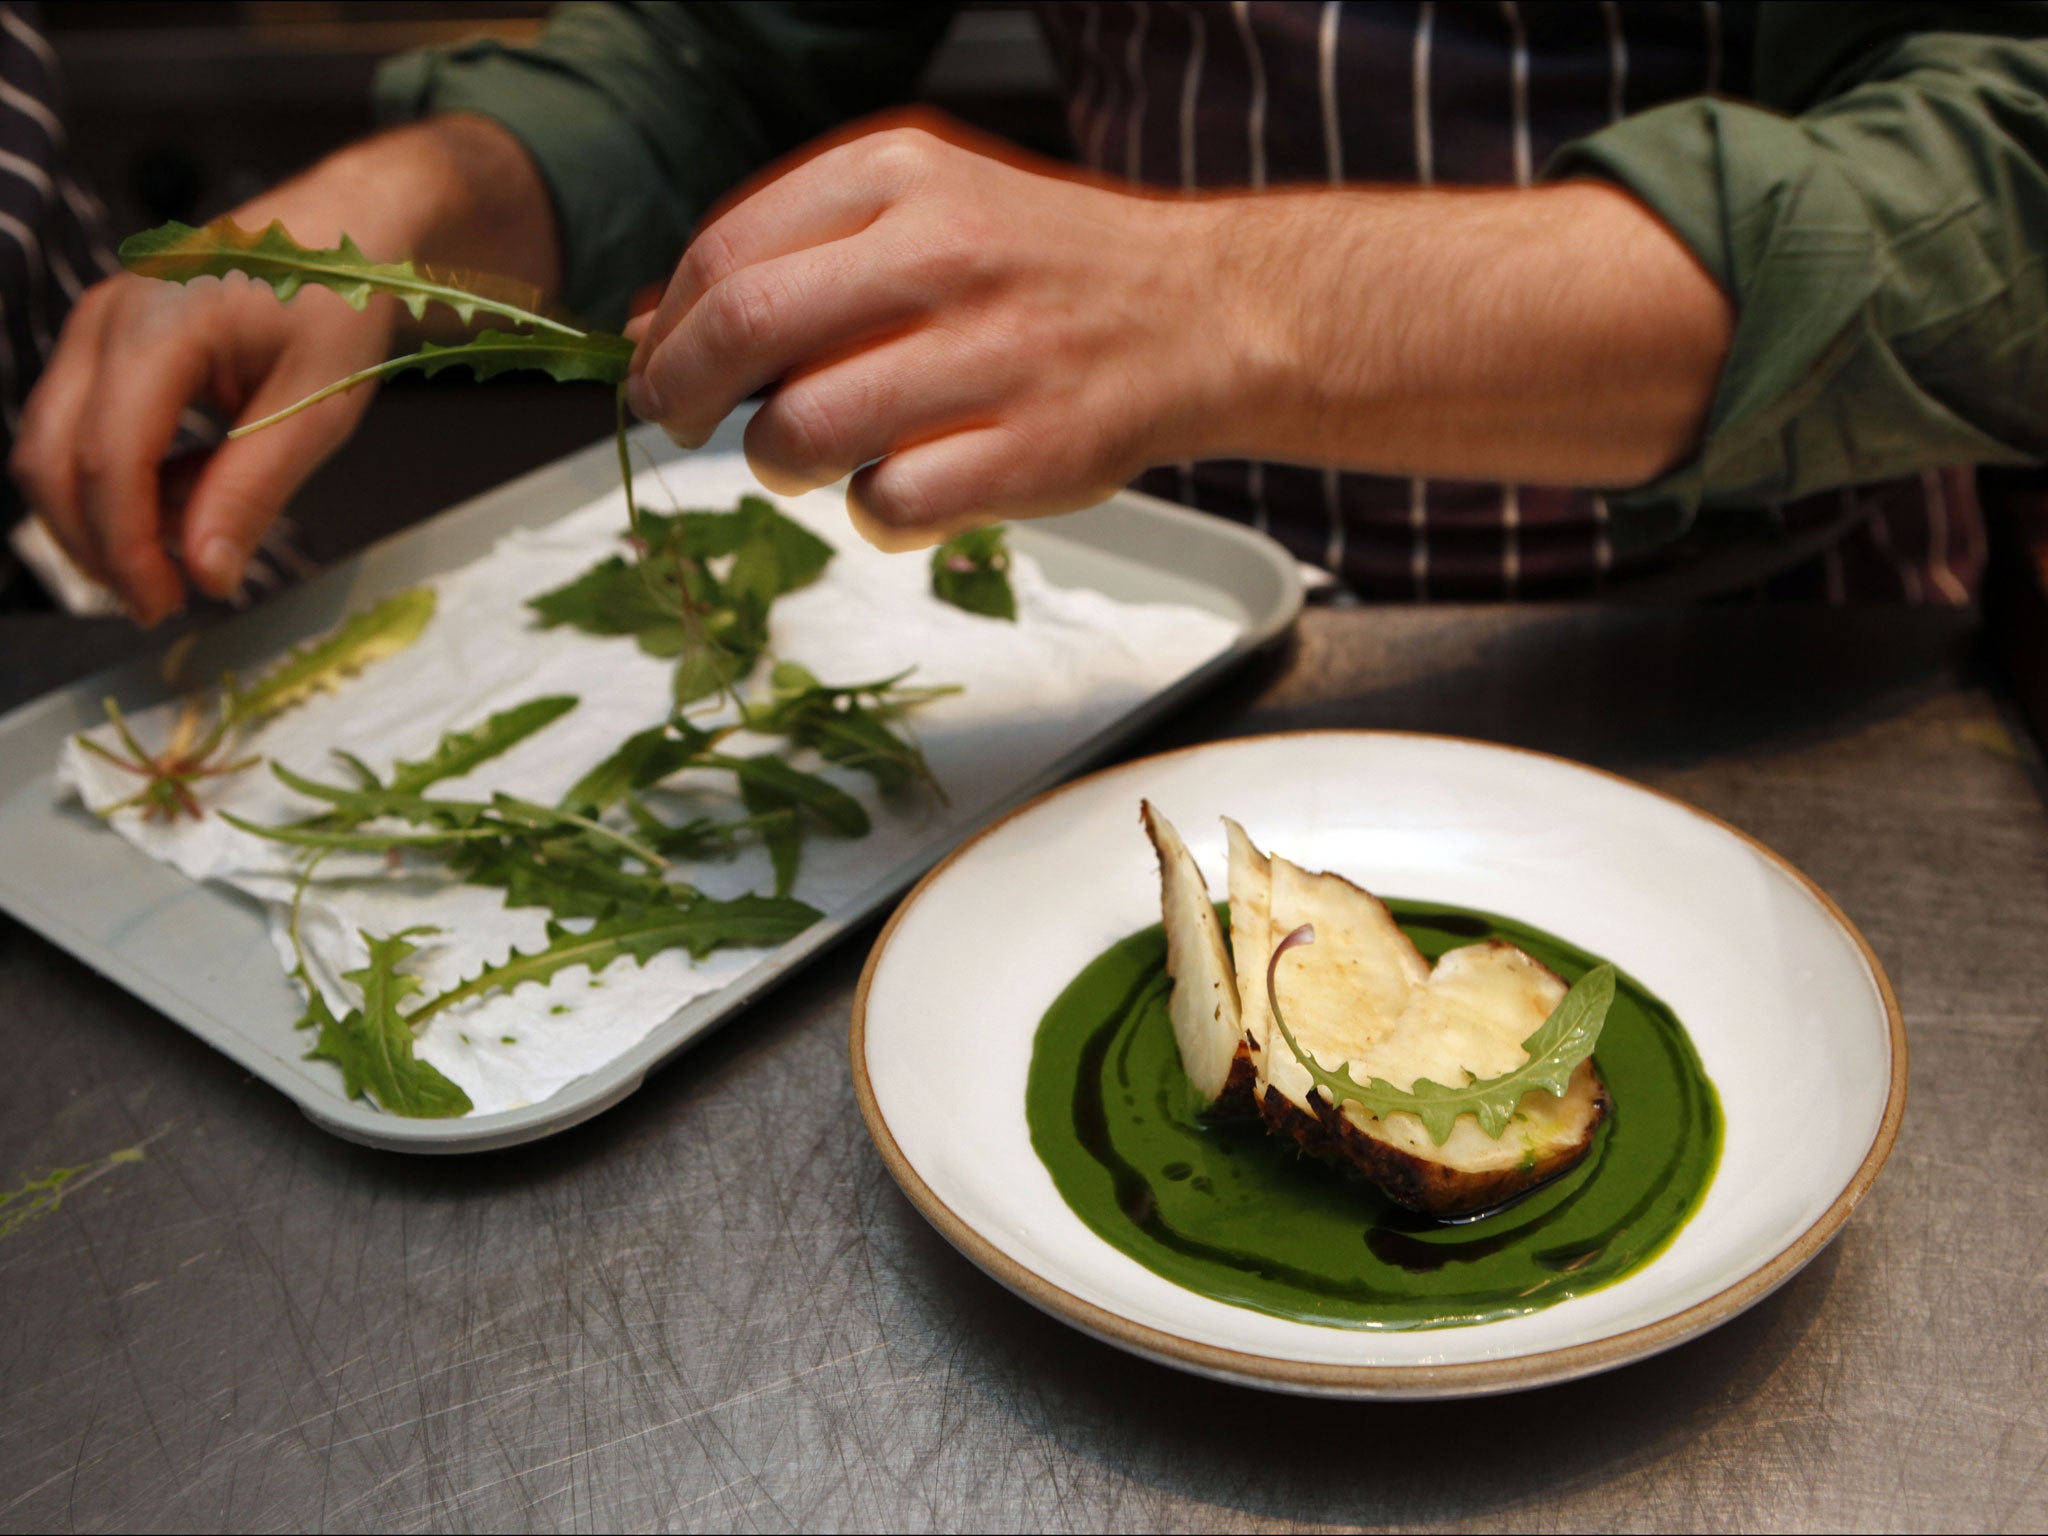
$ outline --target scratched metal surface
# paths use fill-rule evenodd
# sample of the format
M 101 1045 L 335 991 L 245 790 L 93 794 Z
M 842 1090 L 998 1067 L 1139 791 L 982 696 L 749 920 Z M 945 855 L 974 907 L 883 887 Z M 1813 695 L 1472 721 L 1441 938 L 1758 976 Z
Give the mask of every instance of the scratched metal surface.
M 10 1529 L 425 1528 L 1286 1528 L 1297 1524 L 1505 1529 L 2037 1529 L 2048 1522 L 2048 1138 L 2048 829 L 2032 768 L 1970 669 L 1968 618 L 1913 612 L 1455 610 L 1311 612 L 1295 649 L 1175 721 L 1148 746 L 1297 726 L 1390 725 L 1466 733 L 1573 754 L 1680 794 L 1766 839 L 1828 887 L 1866 931 L 1899 986 L 1913 1044 L 1911 1107 L 1893 1162 L 1837 1244 L 1778 1296 L 1698 1343 L 1608 1376 L 1519 1398 L 1423 1407 L 1317 1406 L 1183 1378 L 1088 1342 L 994 1287 L 927 1229 L 892 1185 L 859 1126 L 844 1061 L 850 991 L 871 930 L 602 1118 L 542 1146 L 470 1160 L 410 1160 L 337 1142 L 202 1045 L 18 927 L 0 928 L 0 1182 L 147 1146 L 0 1243 L 0 1526 Z M 118 632 L 59 642 L 53 621 L 0 620 L 0 704 L 104 659 Z

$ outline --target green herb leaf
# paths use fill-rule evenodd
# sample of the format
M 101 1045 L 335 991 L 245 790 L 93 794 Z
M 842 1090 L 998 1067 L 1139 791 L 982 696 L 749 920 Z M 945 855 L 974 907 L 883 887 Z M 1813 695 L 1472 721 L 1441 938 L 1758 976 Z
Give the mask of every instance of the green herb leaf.
M 529 840 L 503 839 L 459 848 L 450 866 L 466 883 L 503 889 L 506 907 L 542 907 L 561 919 L 599 916 L 608 912 L 661 907 L 694 898 L 693 888 L 653 874 L 623 870 L 617 861 L 576 842 L 539 843 Z
M 445 827 L 416 832 L 383 832 L 305 825 L 272 827 L 254 823 L 222 809 L 221 818 L 239 830 L 289 846 L 328 851 L 389 852 L 411 848 L 444 847 L 459 843 L 503 837 L 502 829 L 489 826 L 463 828 Z
M 730 692 L 734 685 L 751 671 L 759 656 L 758 650 L 736 650 L 718 642 L 703 640 L 679 661 L 673 680 L 673 703 L 678 710 L 708 697 Z
M 804 830 L 797 810 L 774 792 L 759 785 L 742 783 L 742 794 L 760 838 L 769 853 L 774 880 L 774 894 L 780 898 L 792 892 L 801 864 Z
M 585 932 L 573 933 L 559 923 L 549 923 L 547 946 L 529 954 L 515 953 L 502 963 L 484 967 L 477 975 L 433 999 L 413 1016 L 416 1023 L 468 999 L 534 982 L 544 982 L 567 968 L 585 965 L 593 978 L 616 961 L 629 958 L 640 964 L 668 949 L 683 948 L 698 960 L 719 947 L 772 947 L 796 936 L 821 916 L 816 910 L 792 899 L 746 896 L 728 902 L 701 898 L 671 906 L 603 916 Z
M 806 668 L 784 661 L 772 673 L 773 692 L 767 701 L 749 707 L 744 714 L 747 728 L 758 733 L 786 735 L 794 744 L 814 749 L 829 762 L 867 773 L 884 792 L 899 791 L 919 782 L 944 795 L 914 739 L 890 727 L 912 707 L 958 691 L 957 687 L 906 688 L 899 686 L 906 673 L 874 683 L 837 687 L 821 684 Z
M 641 510 L 637 528 L 651 558 L 669 554 L 700 563 L 730 554 L 736 558 L 724 585 L 728 595 L 753 595 L 765 609 L 778 596 L 812 584 L 822 573 L 836 553 L 830 543 L 787 516 L 763 496 L 743 495 L 733 512 L 698 510 L 664 514 Z
M 725 821 L 702 815 L 672 827 L 655 816 L 636 796 L 628 795 L 624 803 L 639 838 L 671 860 L 722 860 L 732 858 L 738 851 L 742 834 L 756 829 L 759 817 Z M 793 812 L 780 819 L 793 820 Z
M 572 711 L 579 701 L 573 696 L 542 696 L 489 716 L 479 727 L 444 734 L 430 756 L 417 762 L 400 762 L 392 766 L 391 789 L 400 794 L 414 794 L 441 780 L 462 777 Z
M 229 688 L 230 710 L 238 722 L 259 722 L 319 692 L 334 690 L 341 681 L 374 661 L 401 652 L 416 641 L 434 614 L 437 599 L 432 588 L 421 587 L 402 592 L 350 617 L 328 635 L 293 651 L 245 689 Z
M 1578 1065 L 1592 1054 L 1613 1001 L 1616 977 L 1612 965 L 1595 966 L 1572 987 L 1543 1024 L 1522 1043 L 1529 1060 L 1506 1074 L 1453 1087 L 1420 1078 L 1406 1092 L 1377 1077 L 1361 1086 L 1345 1065 L 1326 1070 L 1299 1044 L 1284 1020 L 1277 995 L 1277 964 L 1289 949 L 1314 941 L 1313 927 L 1306 925 L 1291 932 L 1275 949 L 1267 971 L 1268 999 L 1274 1022 L 1314 1084 L 1329 1094 L 1333 1105 L 1352 1101 L 1377 1117 L 1406 1112 L 1420 1119 L 1434 1144 L 1443 1145 L 1461 1115 L 1472 1114 L 1486 1135 L 1497 1139 L 1505 1130 L 1525 1094 L 1539 1089 L 1561 1097 Z
M 735 601 L 753 600 L 764 614 L 777 597 L 800 589 L 817 580 L 836 553 L 830 544 L 780 512 L 763 497 L 742 496 L 735 517 L 745 526 L 747 536 L 737 549 L 724 586 Z
M 493 314 L 524 325 L 573 337 L 584 333 L 533 310 L 539 291 L 507 279 L 479 274 L 436 273 L 409 261 L 372 263 L 345 234 L 336 249 L 300 247 L 277 220 L 261 231 L 248 231 L 224 217 L 198 229 L 174 221 L 124 239 L 118 253 L 126 269 L 141 275 L 179 282 L 240 272 L 269 285 L 281 300 L 289 300 L 308 284 L 331 289 L 357 310 L 364 309 L 372 296 L 382 294 L 399 299 L 418 320 L 429 302 L 445 303 L 468 325 L 478 313 Z
M 1014 622 L 1017 615 L 1015 596 L 1009 579 L 1010 559 L 1004 525 L 997 524 L 971 530 L 944 542 L 934 550 L 931 559 L 932 592 L 937 598 L 969 613 Z
M 866 812 L 853 798 L 821 778 L 796 769 L 773 755 L 739 758 L 708 756 L 701 760 L 705 766 L 729 769 L 737 775 L 743 801 L 752 814 L 757 832 L 770 853 L 777 896 L 789 895 L 799 870 L 804 836 L 802 815 L 806 812 L 833 830 L 849 836 L 864 836 L 870 827 Z
M 283 827 L 250 827 L 256 832 L 288 841 L 282 834 L 317 829 L 337 831 L 380 818 L 393 818 L 421 827 L 471 829 L 490 818 L 491 807 L 482 802 L 446 800 L 387 789 L 373 779 L 363 787 L 329 785 L 301 776 L 280 762 L 270 763 L 272 775 L 294 792 L 329 804 L 335 809 L 312 822 Z
M 311 988 L 311 1003 L 303 1023 L 318 1028 L 318 1037 L 307 1057 L 333 1061 L 342 1068 L 346 1095 L 371 1097 L 386 1112 L 417 1118 L 444 1118 L 467 1114 L 473 1106 L 465 1092 L 431 1065 L 414 1057 L 414 1023 L 399 1011 L 402 1004 L 420 991 L 421 982 L 398 968 L 418 950 L 409 938 L 428 930 L 412 929 L 384 938 L 363 934 L 370 951 L 367 965 L 343 975 L 362 989 L 363 1006 L 336 1018 L 317 988 Z
M 663 553 L 700 563 L 736 553 L 753 532 L 748 520 L 728 511 L 703 509 L 666 513 L 639 508 L 635 529 L 649 554 Z
M 638 558 L 608 557 L 566 585 L 528 600 L 544 626 L 566 624 L 597 635 L 631 635 L 649 655 L 680 658 L 671 691 L 678 710 L 713 695 L 727 694 L 752 671 L 769 643 L 769 610 L 779 597 L 815 581 L 835 554 L 830 544 L 780 512 L 764 498 L 747 495 L 733 512 L 688 511 L 671 514 L 636 511 L 634 526 Z M 713 572 L 708 562 L 731 556 L 723 578 Z
M 773 754 L 744 757 L 704 754 L 697 760 L 702 766 L 730 770 L 737 776 L 743 792 L 751 788 L 771 797 L 773 804 L 757 808 L 749 800 L 749 809 L 791 807 L 806 811 L 828 829 L 847 837 L 864 837 L 872 826 L 865 808 L 849 794 L 819 776 L 799 770 Z
M 599 636 L 634 636 L 645 653 L 665 659 L 683 654 L 691 637 L 675 606 L 680 600 L 672 591 L 666 602 L 658 587 L 651 585 L 640 564 L 613 555 L 565 585 L 527 600 L 545 628 L 565 625 Z
M 356 371 L 263 418 L 236 426 L 228 435 L 236 439 L 278 423 L 318 403 L 370 381 L 416 370 L 430 377 L 452 367 L 467 367 L 481 381 L 515 370 L 540 370 L 559 382 L 592 381 L 617 384 L 623 381 L 635 346 L 624 338 L 605 334 L 546 334 L 537 336 L 502 330 L 486 330 L 464 341 L 450 344 L 425 343 L 417 350 Z
M 646 789 L 683 770 L 717 738 L 714 734 L 678 721 L 667 725 L 654 727 L 629 737 L 618 749 L 587 771 L 560 800 L 561 808 L 592 816 L 603 812 L 633 792 Z
M 654 868 L 666 863 L 660 854 L 631 838 L 575 811 L 545 806 L 497 792 L 488 803 L 430 798 L 375 786 L 357 789 L 319 784 L 273 762 L 272 773 L 289 788 L 332 805 L 336 809 L 310 821 L 269 828 L 223 813 L 237 828 L 277 841 L 310 848 L 377 851 L 497 838 L 521 840 L 563 838 L 607 846 L 614 857 L 629 855 Z M 389 817 L 434 830 L 415 834 L 356 830 L 366 821 Z

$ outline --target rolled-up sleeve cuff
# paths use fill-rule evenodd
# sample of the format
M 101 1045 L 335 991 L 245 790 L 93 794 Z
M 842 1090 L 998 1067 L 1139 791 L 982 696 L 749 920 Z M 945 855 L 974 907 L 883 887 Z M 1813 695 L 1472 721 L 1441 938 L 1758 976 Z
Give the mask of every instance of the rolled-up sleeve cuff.
M 1733 301 L 1741 298 L 1736 248 L 1727 230 L 1717 101 L 1702 99 L 1674 103 L 1639 114 L 1591 136 L 1563 146 L 1543 169 L 1544 181 L 1592 178 L 1616 184 L 1642 203 L 1681 240 Z M 1625 556 L 1674 541 L 1691 527 L 1706 495 L 1715 428 L 1729 416 L 1731 387 L 1744 371 L 1739 354 L 1744 342 L 1739 322 L 1703 435 L 1700 453 L 1649 484 L 1609 492 L 1617 554 Z
M 2011 306 L 2011 274 L 1992 254 L 2011 242 L 2004 216 L 1970 157 L 1976 141 L 1949 128 L 1941 101 L 1898 86 L 1818 124 L 1751 104 L 1699 97 L 1645 112 L 1562 148 L 1544 169 L 1546 180 L 1598 177 L 1628 190 L 1683 241 L 1736 305 L 1736 325 L 1695 458 L 1652 483 L 1610 495 L 1618 541 L 1662 543 L 1705 511 L 1752 509 L 1812 492 L 1914 472 L 1936 462 L 2022 462 L 2017 450 L 1957 407 L 1987 393 L 1963 380 L 1930 387 L 1941 366 L 1905 315 L 1946 314 L 1959 334 L 1990 338 Z M 1901 257 L 1900 228 L 1913 236 L 1910 264 Z
M 591 324 L 615 328 L 623 322 L 634 291 L 673 266 L 690 230 L 691 213 L 677 197 L 657 156 L 603 92 L 587 79 L 532 51 L 483 40 L 447 50 L 424 50 L 395 56 L 379 67 L 372 92 L 377 121 L 390 125 L 438 114 L 473 113 L 497 121 L 518 139 L 535 163 L 549 192 L 562 238 L 564 304 Z

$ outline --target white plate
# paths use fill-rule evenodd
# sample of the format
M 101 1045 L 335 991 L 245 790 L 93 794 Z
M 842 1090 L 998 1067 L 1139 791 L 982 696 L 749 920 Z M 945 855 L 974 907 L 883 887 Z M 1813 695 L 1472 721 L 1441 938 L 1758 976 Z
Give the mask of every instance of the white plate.
M 1445 737 L 1333 731 L 1228 741 L 1119 766 L 1044 795 L 960 848 L 907 897 L 874 947 L 854 1007 L 851 1054 L 862 1112 L 889 1168 L 925 1216 L 975 1263 L 1032 1303 L 1128 1351 L 1215 1377 L 1306 1393 L 1360 1397 L 1474 1396 L 1569 1379 L 1661 1351 L 1724 1321 L 1768 1294 L 1820 1251 L 1870 1185 L 1892 1146 L 1904 1106 L 1907 1052 L 1897 1004 L 1874 954 L 1830 898 L 1778 855 L 1708 815 L 1616 776 L 1539 754 Z M 1066 1205 L 1031 1147 L 1023 1104 L 1034 1033 L 1043 1012 L 1082 966 L 1118 939 L 1159 919 L 1155 864 L 1137 817 L 1144 796 L 1177 824 L 1220 896 L 1225 858 L 1219 815 L 1238 817 L 1262 846 L 1392 895 L 1482 908 L 1529 922 L 1615 961 L 1677 1010 L 1719 1092 L 1726 1120 L 1723 1160 L 1700 1208 L 1662 1256 L 1616 1284 L 1526 1316 L 1473 1326 L 1388 1333 L 1299 1323 L 1201 1297 L 1148 1270 L 1092 1233 Z

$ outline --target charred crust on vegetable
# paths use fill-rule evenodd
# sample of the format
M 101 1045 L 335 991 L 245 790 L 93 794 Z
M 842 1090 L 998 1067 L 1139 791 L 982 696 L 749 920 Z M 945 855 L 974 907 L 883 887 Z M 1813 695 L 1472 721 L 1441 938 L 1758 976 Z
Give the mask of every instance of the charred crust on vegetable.
M 1260 1118 L 1256 1089 L 1258 1070 L 1249 1037 L 1240 1039 L 1223 1085 L 1215 1100 L 1200 1112 L 1200 1119 L 1210 1123 Z
M 1260 1115 L 1271 1130 L 1294 1141 L 1306 1153 L 1363 1177 L 1404 1208 L 1438 1219 L 1452 1219 L 1484 1212 L 1502 1205 L 1569 1171 L 1590 1151 L 1597 1128 L 1612 1108 L 1608 1092 L 1596 1069 L 1594 1108 L 1579 1136 L 1552 1147 L 1524 1166 L 1470 1173 L 1414 1156 L 1369 1135 L 1318 1093 L 1313 1113 L 1270 1087 L 1259 1102 Z

